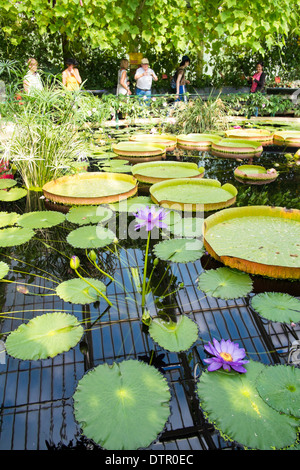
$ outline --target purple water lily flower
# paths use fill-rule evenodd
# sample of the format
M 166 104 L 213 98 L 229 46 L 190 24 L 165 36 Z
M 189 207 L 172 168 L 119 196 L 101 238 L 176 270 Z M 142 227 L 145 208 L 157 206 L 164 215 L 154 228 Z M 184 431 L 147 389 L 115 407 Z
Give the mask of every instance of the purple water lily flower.
M 203 361 L 209 364 L 207 371 L 214 371 L 219 369 L 222 367 L 224 370 L 229 371 L 232 369 L 238 372 L 243 373 L 248 371 L 242 366 L 250 361 L 246 360 L 243 360 L 246 354 L 244 349 L 240 348 L 238 344 L 231 341 L 222 339 L 220 342 L 213 338 L 213 345 L 209 343 L 203 347 L 207 352 L 214 356 Z
M 138 210 L 134 215 L 136 218 L 138 223 L 136 224 L 135 229 L 136 230 L 140 229 L 141 227 L 145 227 L 146 231 L 151 231 L 155 227 L 162 228 L 166 228 L 169 226 L 162 221 L 167 216 L 167 212 L 162 208 L 157 209 L 154 205 L 149 207 L 147 205 L 146 207 Z

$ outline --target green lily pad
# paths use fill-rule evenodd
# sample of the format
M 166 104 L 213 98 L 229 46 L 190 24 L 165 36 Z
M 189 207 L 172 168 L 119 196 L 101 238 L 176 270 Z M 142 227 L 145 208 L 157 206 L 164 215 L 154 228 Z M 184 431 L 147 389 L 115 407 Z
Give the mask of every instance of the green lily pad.
M 177 263 L 183 263 L 194 262 L 202 256 L 204 252 L 203 244 L 200 240 L 196 239 L 188 238 L 182 238 L 180 239 L 175 239 L 165 240 L 159 243 L 154 246 L 154 252 L 156 257 L 163 260 L 167 261 L 171 261 Z
M 0 230 L 0 246 L 2 247 L 15 246 L 23 244 L 29 241 L 35 234 L 35 233 L 32 229 L 17 227 L 13 227 L 9 228 L 5 228 Z
M 257 383 L 257 389 L 262 399 L 270 406 L 279 412 L 294 416 L 300 419 L 300 369 L 293 366 L 283 365 L 269 366 L 258 376 Z
M 142 362 L 131 360 L 109 365 L 105 363 L 88 372 L 79 382 L 74 395 L 74 411 L 76 420 L 81 426 L 84 435 L 107 450 L 133 450 L 148 447 L 163 429 L 170 414 L 169 402 L 170 398 L 170 393 L 166 379 L 157 369 Z
M 9 213 L 5 212 L 0 212 L 0 227 L 5 227 L 9 226 L 14 225 L 16 224 L 19 216 L 20 215 L 14 212 Z
M 23 323 L 14 331 L 10 333 L 6 341 L 6 347 L 7 353 L 13 357 L 25 360 L 34 360 L 45 359 L 67 351 L 76 345 L 80 340 L 83 334 L 83 328 L 79 323 L 75 316 L 61 312 L 55 312 L 45 314 L 34 318 L 27 323 Z
M 247 296 L 252 290 L 252 281 L 249 275 L 239 271 L 224 267 L 221 267 L 216 269 L 203 272 L 199 277 L 198 288 L 209 296 L 224 299 L 233 299 Z
M 71 208 L 66 217 L 69 222 L 80 225 L 103 223 L 107 221 L 112 217 L 113 213 L 109 207 L 105 206 L 79 206 L 77 207 L 75 206 Z
M 257 392 L 256 383 L 258 376 L 266 366 L 258 362 L 251 361 L 245 366 L 248 371 L 244 374 L 232 372 L 215 371 L 202 373 L 197 387 L 197 391 L 200 401 L 200 405 L 209 421 L 219 430 L 225 438 L 239 443 L 248 448 L 264 450 L 280 449 L 294 444 L 297 438 L 297 429 L 299 425 L 299 421 L 287 415 L 279 413 L 266 403 Z
M 80 227 L 70 232 L 67 238 L 67 242 L 73 247 L 86 249 L 89 248 L 98 248 L 106 246 L 113 242 L 115 238 L 115 234 L 109 229 L 99 225 L 89 225 L 87 226 Z
M 0 179 L 0 190 L 10 188 L 16 185 L 17 183 L 18 182 L 12 179 Z
M 179 236 L 189 238 L 198 238 L 202 236 L 202 230 L 204 219 L 197 217 L 182 217 L 179 221 L 175 222 L 173 226 L 171 227 L 171 231 L 175 236 Z
M 69 302 L 77 304 L 87 304 L 95 302 L 101 298 L 100 294 L 92 287 L 86 282 L 80 278 L 75 278 L 63 282 L 59 284 L 56 288 L 56 292 L 58 296 L 66 302 Z M 83 278 L 87 281 L 94 286 L 101 292 L 105 294 L 106 290 L 106 286 L 100 281 L 96 279 L 88 278 Z
M 63 213 L 51 211 L 37 211 L 35 212 L 29 212 L 24 214 L 19 217 L 18 221 L 18 225 L 28 228 L 35 229 L 49 228 L 50 227 L 55 226 L 65 221 L 65 216 Z
M 109 205 L 109 207 L 118 212 L 124 212 L 133 213 L 147 206 L 150 206 L 155 205 L 152 201 L 150 197 L 144 196 L 136 196 L 138 197 L 129 198 Z
M 181 315 L 176 322 L 170 321 L 166 321 L 161 318 L 154 318 L 149 327 L 149 333 L 153 340 L 163 348 L 169 351 L 174 352 L 187 351 L 194 344 L 198 337 L 198 327 L 196 323 L 185 315 Z
M 288 294 L 279 292 L 266 292 L 255 295 L 251 300 L 251 307 L 264 318 L 274 322 L 288 323 L 292 322 L 297 323 L 300 321 L 300 300 Z
M 0 279 L 2 279 L 8 274 L 9 270 L 9 265 L 7 263 L 0 261 Z
M 0 190 L 0 201 L 10 202 L 18 200 L 26 196 L 27 194 L 27 190 L 22 188 L 13 188 L 9 190 Z

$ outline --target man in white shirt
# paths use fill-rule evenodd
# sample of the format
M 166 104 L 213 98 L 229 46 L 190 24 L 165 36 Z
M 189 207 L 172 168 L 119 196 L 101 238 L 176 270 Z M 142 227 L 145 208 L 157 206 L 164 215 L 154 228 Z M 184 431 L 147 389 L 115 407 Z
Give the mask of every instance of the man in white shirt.
M 136 86 L 136 94 L 140 97 L 145 97 L 148 103 L 151 96 L 152 80 L 157 81 L 158 79 L 156 75 L 153 70 L 149 67 L 149 63 L 148 59 L 144 58 L 141 61 L 141 67 L 138 68 L 135 74 Z

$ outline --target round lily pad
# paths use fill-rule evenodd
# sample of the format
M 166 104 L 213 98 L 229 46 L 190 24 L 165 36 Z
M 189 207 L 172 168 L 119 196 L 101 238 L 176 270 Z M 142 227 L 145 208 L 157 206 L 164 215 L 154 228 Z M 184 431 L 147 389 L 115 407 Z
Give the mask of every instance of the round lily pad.
M 29 212 L 24 214 L 19 217 L 18 221 L 18 225 L 28 228 L 35 229 L 48 228 L 57 225 L 65 221 L 65 216 L 63 213 L 51 211 L 37 211 L 35 212 Z
M 53 357 L 70 349 L 76 345 L 80 340 L 83 334 L 83 328 L 79 323 L 77 319 L 74 315 L 67 314 L 63 312 L 55 312 L 45 314 L 34 318 L 27 323 L 23 323 L 14 331 L 10 333 L 6 341 L 6 349 L 8 354 L 16 358 L 24 360 L 32 360 L 45 359 L 49 357 Z
M 296 323 L 300 322 L 300 300 L 288 294 L 279 292 L 266 292 L 255 295 L 251 300 L 251 307 L 264 318 L 274 322 L 289 323 L 293 322 Z
M 2 247 L 15 246 L 23 244 L 29 241 L 35 234 L 35 233 L 32 229 L 19 227 L 13 227 L 9 228 L 5 228 L 0 230 L 0 246 Z
M 0 261 L 0 279 L 2 279 L 8 274 L 9 270 L 9 265 L 7 263 Z
M 177 263 L 183 263 L 194 262 L 200 258 L 204 254 L 203 242 L 197 239 L 187 238 L 182 238 L 180 239 L 175 239 L 165 240 L 155 245 L 153 249 L 156 257 L 163 260 L 167 261 L 171 261 Z
M 80 227 L 70 232 L 67 238 L 67 242 L 74 247 L 79 248 L 87 249 L 88 248 L 98 248 L 106 246 L 113 242 L 115 238 L 115 234 L 109 229 L 99 225 L 90 225 L 86 226 Z
M 66 218 L 69 222 L 80 225 L 94 224 L 99 223 L 103 223 L 107 221 L 112 217 L 113 213 L 109 207 L 100 205 L 102 206 L 84 206 L 72 207 L 67 214 Z
M 152 162 L 136 164 L 131 168 L 132 174 L 136 177 L 138 181 L 145 183 L 151 184 L 169 179 L 184 178 L 198 178 L 203 176 L 205 171 L 203 167 L 199 168 L 197 164 L 188 162 L 168 161 L 164 161 L 162 162 Z
M 109 365 L 105 363 L 88 372 L 79 382 L 74 395 L 74 411 L 76 420 L 81 426 L 84 435 L 107 450 L 133 450 L 148 447 L 157 436 L 163 430 L 170 413 L 169 403 L 170 399 L 170 393 L 166 379 L 157 369 L 142 362 L 131 360 Z
M 11 188 L 13 189 L 5 190 L 0 190 L 0 201 L 10 202 L 18 200 L 26 196 L 27 194 L 27 190 L 22 188 Z
M 236 270 L 224 267 L 221 267 L 214 270 L 205 271 L 199 276 L 198 287 L 201 290 L 211 297 L 215 297 L 223 299 L 233 299 L 247 296 L 252 290 L 252 281 L 249 275 Z
M 89 285 L 91 284 L 97 288 L 100 292 L 105 293 L 106 291 L 106 286 L 100 281 L 96 279 L 88 278 L 83 278 L 90 283 L 89 284 L 80 278 L 75 278 L 63 282 L 59 284 L 56 288 L 56 292 L 59 297 L 65 301 L 77 304 L 87 304 L 95 302 L 101 298 L 100 294 L 92 287 Z
M 131 198 L 130 198 L 109 205 L 112 209 L 118 212 L 123 212 L 134 213 L 138 211 L 138 210 L 151 205 L 155 205 L 152 201 L 150 197 L 144 196 L 139 196 Z
M 243 374 L 232 372 L 215 371 L 202 373 L 197 387 L 197 391 L 200 401 L 200 405 L 208 419 L 219 430 L 225 438 L 239 443 L 248 448 L 263 450 L 281 449 L 296 442 L 299 422 L 292 417 L 278 412 L 266 403 L 259 395 L 256 386 L 257 378 L 266 366 L 258 362 L 251 361 L 245 365 L 247 372 Z
M 248 140 L 238 139 L 227 139 L 223 139 L 216 143 L 213 141 L 210 152 L 215 156 L 218 156 L 224 158 L 236 158 L 243 159 L 241 158 L 259 157 L 263 151 L 263 148 L 261 142 L 256 142 Z
M 7 179 L 7 178 L 5 179 L 0 179 L 0 190 L 10 188 L 16 185 L 17 183 L 18 182 L 12 179 Z
M 20 215 L 14 212 L 9 213 L 5 212 L 0 212 L 0 227 L 5 227 L 9 226 L 14 225 L 16 224 L 19 216 Z
M 173 352 L 178 352 L 190 349 L 197 339 L 198 337 L 198 327 L 196 323 L 185 315 L 181 315 L 176 322 L 171 321 L 167 321 L 161 318 L 154 318 L 149 327 L 149 333 L 153 340 L 166 350 Z
M 300 419 L 300 369 L 293 366 L 285 365 L 277 365 L 268 367 L 262 371 L 257 380 L 257 389 L 262 399 L 270 406 L 279 412 L 294 416 Z

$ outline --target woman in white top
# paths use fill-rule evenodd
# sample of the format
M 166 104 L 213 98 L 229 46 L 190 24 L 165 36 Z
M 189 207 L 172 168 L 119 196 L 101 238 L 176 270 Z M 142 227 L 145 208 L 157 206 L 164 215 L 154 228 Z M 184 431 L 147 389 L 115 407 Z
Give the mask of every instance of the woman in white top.
M 29 70 L 28 71 L 23 80 L 23 83 L 24 91 L 29 95 L 34 93 L 34 91 L 42 90 L 43 86 L 39 73 L 37 72 L 38 64 L 37 60 L 33 58 L 29 58 L 27 63 L 28 63 Z
M 129 63 L 130 62 L 126 59 L 122 59 L 120 63 L 120 68 L 118 72 L 118 79 L 116 95 L 131 95 L 131 92 L 129 87 L 129 83 L 127 75 L 127 71 Z

